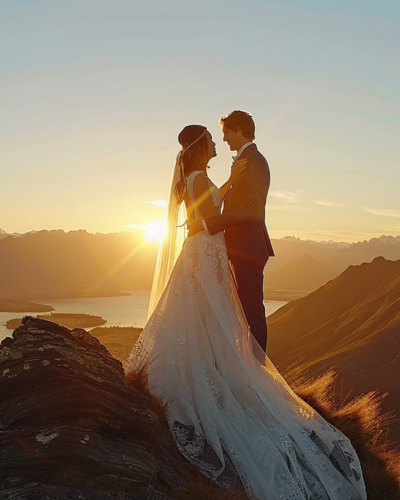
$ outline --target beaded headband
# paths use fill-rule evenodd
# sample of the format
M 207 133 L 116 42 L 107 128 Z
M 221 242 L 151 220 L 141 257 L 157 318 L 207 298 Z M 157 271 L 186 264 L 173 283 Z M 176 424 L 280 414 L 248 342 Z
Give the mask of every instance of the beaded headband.
M 189 145 L 183 148 L 182 149 L 183 152 L 187 151 L 187 150 L 201 139 L 204 137 L 207 132 L 207 129 L 205 129 L 200 136 L 196 139 Z

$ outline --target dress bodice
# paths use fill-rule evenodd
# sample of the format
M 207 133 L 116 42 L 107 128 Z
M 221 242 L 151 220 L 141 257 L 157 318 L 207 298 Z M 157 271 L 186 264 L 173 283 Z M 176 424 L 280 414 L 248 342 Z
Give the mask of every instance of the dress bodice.
M 195 170 L 191 172 L 187 178 L 187 190 L 190 202 L 196 219 L 203 218 L 198 207 L 194 196 L 193 187 L 194 181 L 197 176 L 203 172 L 199 170 Z M 213 203 L 216 208 L 220 211 L 222 207 L 222 199 L 219 193 L 217 186 L 207 177 L 207 181 L 209 188 L 210 195 Z

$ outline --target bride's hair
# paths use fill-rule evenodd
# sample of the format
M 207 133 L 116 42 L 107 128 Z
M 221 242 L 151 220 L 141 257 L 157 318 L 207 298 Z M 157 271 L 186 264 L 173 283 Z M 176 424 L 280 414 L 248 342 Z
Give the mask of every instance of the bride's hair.
M 207 160 L 207 137 L 204 133 L 207 129 L 204 125 L 188 125 L 182 129 L 178 136 L 178 141 L 182 147 L 181 158 L 183 169 L 183 174 L 186 176 L 188 172 L 197 167 L 202 170 L 205 169 Z M 183 200 L 185 186 L 185 179 L 181 178 L 176 186 L 177 196 Z M 205 135 L 200 138 L 203 133 Z
M 190 170 L 191 167 L 200 165 L 204 169 L 206 165 L 207 141 L 206 134 L 198 141 L 190 147 L 189 146 L 207 130 L 205 126 L 201 125 L 188 125 L 179 133 L 178 140 L 182 148 L 182 159 L 185 172 Z

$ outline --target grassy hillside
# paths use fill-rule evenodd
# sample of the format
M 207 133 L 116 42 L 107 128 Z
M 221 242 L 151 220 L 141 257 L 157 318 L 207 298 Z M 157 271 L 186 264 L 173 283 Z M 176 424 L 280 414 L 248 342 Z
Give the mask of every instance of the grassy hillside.
M 400 385 L 398 381 L 400 370 L 400 261 L 388 261 L 382 258 L 377 258 L 372 263 L 349 267 L 346 271 L 323 287 L 308 296 L 286 305 L 268 318 L 269 333 L 268 350 L 269 356 L 279 369 L 285 373 L 296 372 L 310 376 L 321 375 L 333 367 L 340 373 L 339 382 L 340 391 L 345 395 L 351 392 L 353 396 L 375 390 L 389 393 L 383 404 L 385 411 L 394 410 L 400 417 Z M 400 427 L 396 430 L 400 438 Z

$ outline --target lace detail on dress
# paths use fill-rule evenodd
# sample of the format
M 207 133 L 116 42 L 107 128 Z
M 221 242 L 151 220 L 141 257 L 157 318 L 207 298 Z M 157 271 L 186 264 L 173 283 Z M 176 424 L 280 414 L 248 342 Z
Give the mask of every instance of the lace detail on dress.
M 164 292 L 132 352 L 127 364 L 127 371 L 147 366 L 149 387 L 152 393 L 168 404 L 168 422 L 178 448 L 189 461 L 199 466 L 203 473 L 221 486 L 228 487 L 238 474 L 250 500 L 366 500 L 366 495 L 359 460 L 349 440 L 321 417 L 292 392 L 268 358 L 255 357 L 253 341 L 230 275 L 224 237 L 222 233 L 210 235 L 203 231 L 187 239 Z M 222 201 L 214 184 L 208 179 L 209 188 L 214 205 L 220 210 Z M 193 204 L 193 181 L 200 171 L 195 171 L 187 178 L 187 189 L 190 200 Z M 194 203 L 194 215 L 201 216 Z

